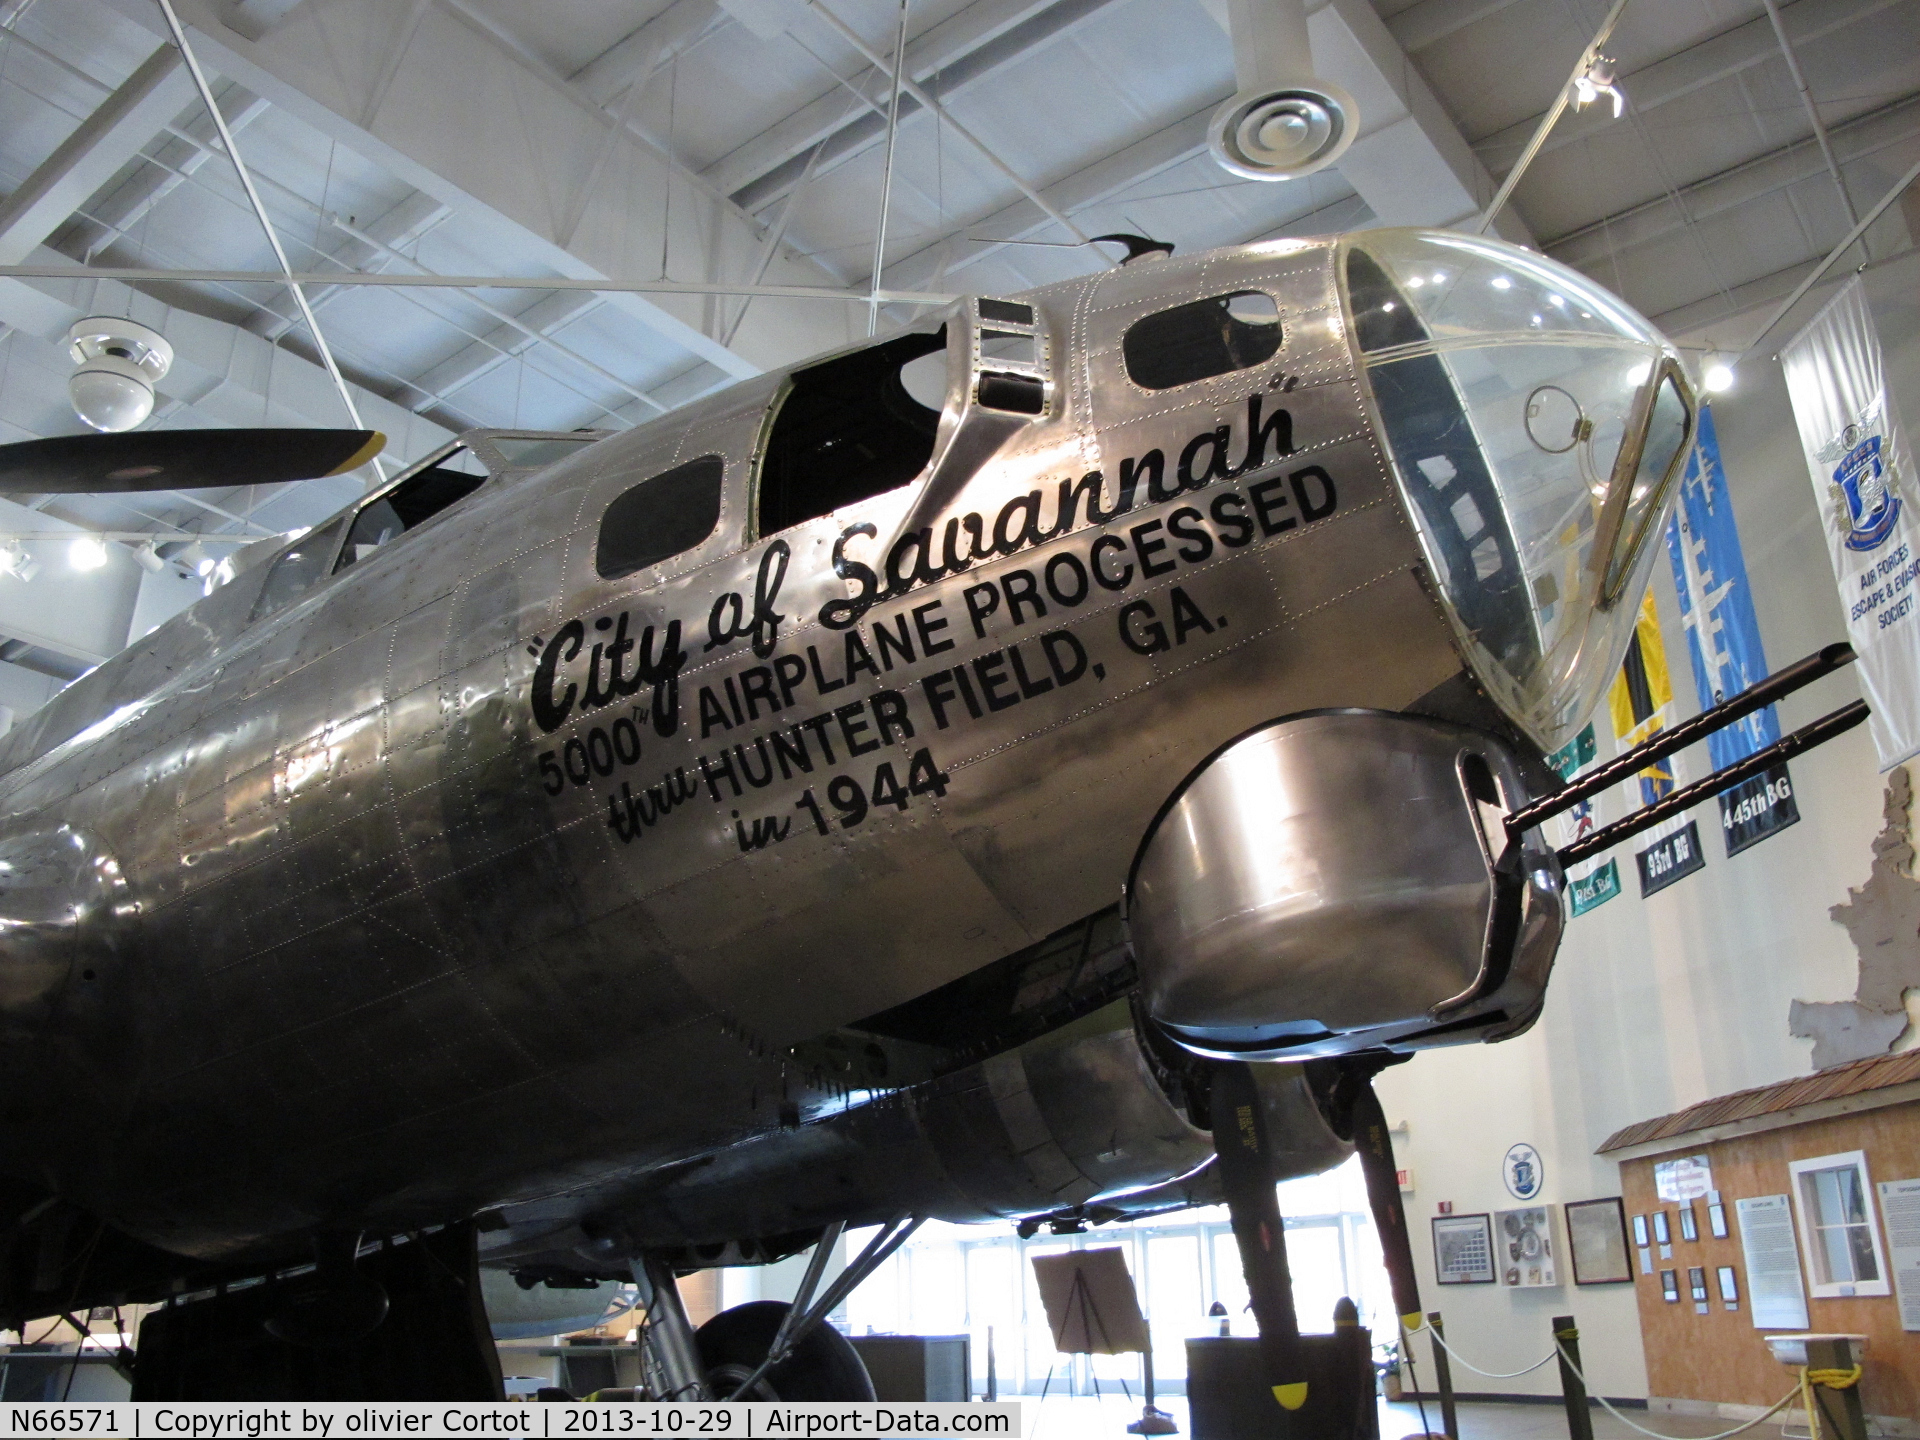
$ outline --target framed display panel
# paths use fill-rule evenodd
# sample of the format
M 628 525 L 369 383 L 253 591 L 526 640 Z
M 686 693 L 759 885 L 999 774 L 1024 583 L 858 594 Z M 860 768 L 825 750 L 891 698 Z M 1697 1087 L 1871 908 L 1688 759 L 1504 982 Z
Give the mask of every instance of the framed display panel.
M 1634 1244 L 1639 1247 L 1647 1247 L 1650 1243 L 1647 1215 L 1642 1214 L 1632 1217 Z
M 1552 1287 L 1559 1284 L 1552 1209 L 1546 1205 L 1494 1212 L 1496 1255 L 1496 1264 L 1504 1284 L 1516 1288 Z
M 1698 1238 L 1697 1218 L 1691 1201 L 1681 1205 L 1678 1210 L 1680 1238 L 1687 1242 L 1696 1242 Z
M 1491 1216 L 1486 1213 L 1437 1216 L 1431 1220 L 1437 1282 L 1442 1285 L 1489 1284 L 1496 1282 Z
M 1680 1297 L 1676 1270 L 1670 1269 L 1664 1269 L 1659 1272 L 1660 1276 L 1663 1300 L 1669 1303 L 1678 1303 Z
M 1671 1243 L 1671 1236 L 1667 1212 L 1664 1210 L 1654 1211 L 1652 1217 L 1655 1242 L 1661 1245 L 1667 1245 Z
M 1622 1197 L 1607 1197 L 1564 1204 L 1570 1257 L 1576 1286 L 1631 1282 L 1633 1277 Z

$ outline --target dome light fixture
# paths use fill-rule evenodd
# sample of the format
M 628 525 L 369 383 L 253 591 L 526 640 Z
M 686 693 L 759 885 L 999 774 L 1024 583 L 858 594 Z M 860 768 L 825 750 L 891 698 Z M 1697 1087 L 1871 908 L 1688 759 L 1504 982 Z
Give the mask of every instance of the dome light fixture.
M 1728 363 L 1720 359 L 1713 359 L 1705 367 L 1702 378 L 1703 389 L 1715 395 L 1725 393 L 1734 386 L 1734 370 Z
M 73 323 L 66 336 L 69 352 L 77 368 L 69 380 L 69 396 L 78 418 L 97 431 L 116 433 L 134 429 L 152 415 L 155 385 L 168 373 L 174 358 L 171 344 L 154 329 L 122 317 L 92 315 Z

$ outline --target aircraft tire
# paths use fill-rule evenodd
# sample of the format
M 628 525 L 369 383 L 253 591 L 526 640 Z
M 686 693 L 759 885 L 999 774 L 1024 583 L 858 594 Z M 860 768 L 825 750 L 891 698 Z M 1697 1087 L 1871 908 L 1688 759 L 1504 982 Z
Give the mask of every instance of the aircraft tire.
M 861 1358 L 846 1338 L 824 1322 L 803 1337 L 786 1360 L 771 1370 L 754 1392 L 742 1399 L 796 1401 L 872 1401 L 875 1397 L 871 1380 Z M 716 1397 L 729 1396 L 764 1358 L 789 1305 L 779 1301 L 759 1301 L 736 1306 L 714 1317 L 696 1331 L 697 1350 Z

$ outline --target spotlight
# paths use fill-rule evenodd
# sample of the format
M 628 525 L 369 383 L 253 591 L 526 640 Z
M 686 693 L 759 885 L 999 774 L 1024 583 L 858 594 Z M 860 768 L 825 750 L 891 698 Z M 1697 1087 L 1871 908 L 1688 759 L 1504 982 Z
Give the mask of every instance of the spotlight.
M 29 581 L 39 572 L 39 566 L 16 539 L 0 546 L 0 572 L 14 577 L 24 582 Z
M 167 562 L 158 552 L 155 542 L 147 541 L 136 547 L 133 552 L 134 558 L 141 567 L 151 573 L 158 573 L 166 567 Z
M 105 543 L 96 536 L 82 536 L 71 543 L 69 550 L 69 562 L 75 570 L 83 572 L 93 571 L 107 564 L 108 556 Z
M 1715 361 L 1707 366 L 1703 375 L 1703 386 L 1708 392 L 1716 394 L 1724 393 L 1732 388 L 1734 381 L 1734 370 L 1723 361 Z
M 188 569 L 193 573 L 203 578 L 211 572 L 215 563 L 202 542 L 194 541 L 179 551 L 172 558 L 173 562 Z
M 1603 94 L 1609 96 L 1613 103 L 1613 118 L 1620 118 L 1624 108 L 1624 96 L 1616 84 L 1615 62 L 1611 58 L 1596 54 L 1581 75 L 1574 80 L 1575 97 L 1574 105 L 1577 110 L 1583 110 Z
M 170 343 L 155 330 L 125 318 L 96 316 L 76 321 L 66 334 L 70 354 L 77 368 L 69 381 L 69 395 L 77 416 L 92 428 L 106 433 L 133 430 L 153 412 L 155 384 L 166 375 L 174 358 Z

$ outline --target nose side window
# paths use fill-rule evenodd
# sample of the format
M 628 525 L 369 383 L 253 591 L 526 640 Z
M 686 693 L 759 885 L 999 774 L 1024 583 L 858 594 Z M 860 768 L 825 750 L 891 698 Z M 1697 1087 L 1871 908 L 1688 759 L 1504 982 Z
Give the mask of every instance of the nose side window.
M 1128 329 L 1121 344 L 1127 371 L 1133 382 L 1151 391 L 1172 388 L 1265 363 L 1279 351 L 1283 336 L 1278 306 L 1271 297 L 1260 291 L 1239 291 L 1177 306 L 1142 318 Z
M 596 571 L 603 580 L 617 578 L 654 565 L 695 546 L 713 532 L 720 518 L 725 463 L 719 454 L 700 457 L 633 486 L 614 499 L 603 514 L 596 549 Z

